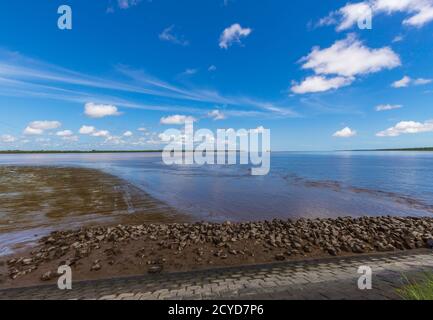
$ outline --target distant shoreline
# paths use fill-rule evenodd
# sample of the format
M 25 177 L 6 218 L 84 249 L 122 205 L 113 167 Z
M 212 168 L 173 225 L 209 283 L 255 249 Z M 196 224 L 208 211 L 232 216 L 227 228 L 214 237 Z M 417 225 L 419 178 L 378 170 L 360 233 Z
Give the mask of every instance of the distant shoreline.
M 80 154 L 95 153 L 151 153 L 162 152 L 162 150 L 91 150 L 87 151 L 73 150 L 68 151 L 54 150 L 51 151 L 47 150 L 36 150 L 32 151 L 20 150 L 7 150 L 3 151 L 0 151 L 0 154 L 71 154 L 76 153 Z
M 359 152 L 364 151 L 418 151 L 429 152 L 433 152 L 433 147 L 424 147 L 422 148 L 401 148 L 383 149 L 364 149 L 348 150 L 344 150 L 347 151 Z
M 4 150 L 0 150 L 0 155 L 3 154 L 96 154 L 119 153 L 160 153 L 164 150 Z M 405 148 L 365 149 L 341 150 L 334 150 L 334 152 L 369 152 L 404 151 L 408 151 L 433 152 L 433 147 L 423 147 L 421 148 Z M 303 152 L 301 151 L 273 151 L 276 152 Z M 314 151 L 303 151 L 306 152 L 316 152 Z M 317 151 L 320 152 L 327 152 L 325 151 Z

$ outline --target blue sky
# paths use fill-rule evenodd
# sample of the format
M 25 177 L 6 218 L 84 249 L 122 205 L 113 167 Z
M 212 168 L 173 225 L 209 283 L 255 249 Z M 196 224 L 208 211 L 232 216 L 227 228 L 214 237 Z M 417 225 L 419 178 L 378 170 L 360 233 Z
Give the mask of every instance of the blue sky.
M 163 146 L 159 136 L 166 128 L 179 128 L 186 117 L 194 118 L 196 128 L 256 128 L 261 126 L 271 129 L 272 150 L 320 150 L 431 146 L 433 135 L 433 59 L 433 0 L 415 0 L 321 1 L 315 0 L 269 1 L 233 0 L 183 1 L 153 0 L 43 1 L 19 0 L 0 3 L 0 149 L 154 149 Z M 72 8 L 72 30 L 59 30 L 57 8 L 64 3 Z M 357 22 L 370 12 L 372 16 L 372 29 L 360 29 Z

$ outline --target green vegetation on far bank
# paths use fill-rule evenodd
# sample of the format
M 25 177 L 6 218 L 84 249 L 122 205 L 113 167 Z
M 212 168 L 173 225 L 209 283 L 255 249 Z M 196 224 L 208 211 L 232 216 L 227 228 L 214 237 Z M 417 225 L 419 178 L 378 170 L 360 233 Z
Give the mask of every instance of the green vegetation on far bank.
M 418 148 L 401 148 L 383 149 L 367 149 L 349 150 L 352 151 L 420 151 L 429 152 L 433 152 L 433 147 L 422 147 Z

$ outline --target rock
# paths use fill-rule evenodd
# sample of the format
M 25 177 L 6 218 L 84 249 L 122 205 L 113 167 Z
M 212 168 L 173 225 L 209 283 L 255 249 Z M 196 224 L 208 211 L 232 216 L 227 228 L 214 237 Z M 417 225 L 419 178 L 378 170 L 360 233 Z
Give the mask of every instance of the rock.
M 296 242 L 293 244 L 293 247 L 298 250 L 302 248 L 302 245 L 300 243 Z
M 148 269 L 148 273 L 153 274 L 159 273 L 162 272 L 163 268 L 163 266 L 161 265 L 151 265 Z
M 102 268 L 99 262 L 99 260 L 98 260 L 94 261 L 94 262 L 91 268 L 91 271 L 98 271 Z
M 331 247 L 332 248 L 328 248 L 327 251 L 330 255 L 335 256 L 337 256 L 338 253 L 336 249 Z
M 352 252 L 360 254 L 365 253 L 365 250 L 361 247 L 357 245 L 356 245 L 352 247 Z
M 304 251 L 307 253 L 311 253 L 312 251 L 311 247 L 307 245 L 307 246 L 304 247 Z
M 280 261 L 284 261 L 286 259 L 284 255 L 285 254 L 279 254 L 275 255 L 275 260 Z
M 45 272 L 47 273 L 42 274 L 41 278 L 39 278 L 43 281 L 48 281 L 52 279 L 53 277 L 53 273 L 50 271 Z
M 433 239 L 429 239 L 426 241 L 428 248 L 433 249 Z
M 50 244 L 51 244 L 55 243 L 55 239 L 53 237 L 49 237 L 46 241 L 45 243 Z

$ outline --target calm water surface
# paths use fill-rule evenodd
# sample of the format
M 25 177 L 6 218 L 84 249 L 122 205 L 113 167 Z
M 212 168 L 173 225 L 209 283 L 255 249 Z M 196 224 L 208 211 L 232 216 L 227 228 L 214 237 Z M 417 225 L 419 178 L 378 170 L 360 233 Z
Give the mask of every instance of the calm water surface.
M 159 153 L 81 154 L 0 155 L 0 165 L 31 165 L 80 166 L 99 169 L 127 180 L 150 194 L 198 220 L 220 221 L 225 220 L 238 221 L 279 218 L 355 216 L 368 215 L 394 215 L 433 216 L 433 153 L 411 152 L 336 152 L 332 153 L 273 153 L 271 159 L 271 170 L 268 176 L 250 176 L 249 166 L 236 165 L 232 166 L 167 166 L 163 164 Z

